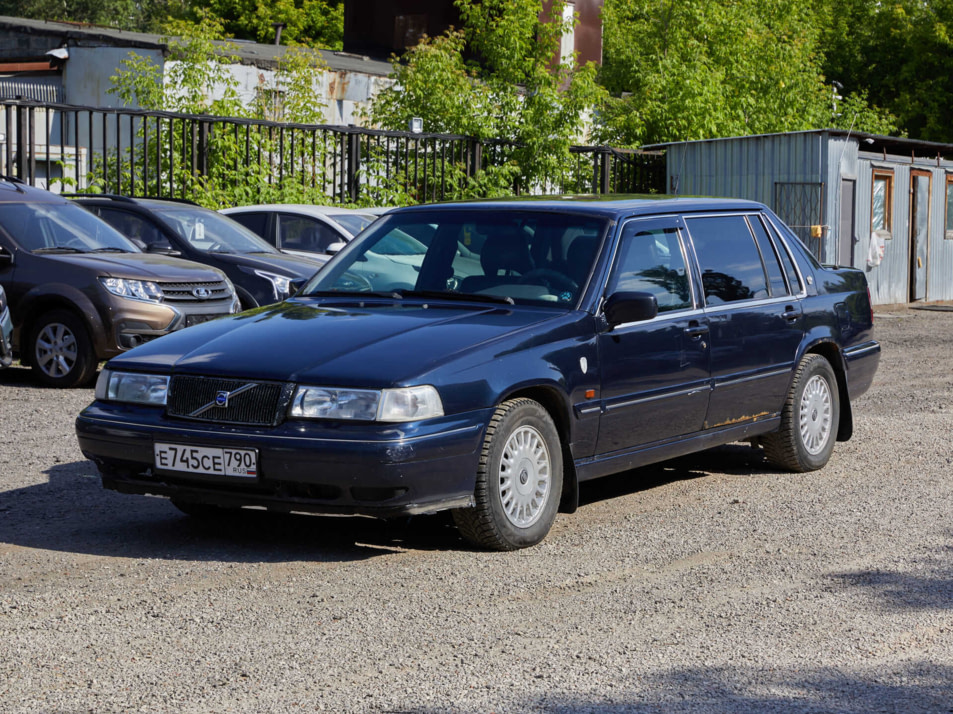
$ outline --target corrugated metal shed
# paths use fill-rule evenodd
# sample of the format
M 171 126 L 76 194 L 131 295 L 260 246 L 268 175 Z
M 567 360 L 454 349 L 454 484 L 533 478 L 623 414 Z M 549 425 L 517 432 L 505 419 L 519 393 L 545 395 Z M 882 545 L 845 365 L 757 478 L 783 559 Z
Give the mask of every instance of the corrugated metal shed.
M 866 270 L 875 304 L 953 300 L 953 239 L 946 238 L 948 177 L 953 175 L 953 145 L 838 130 L 820 130 L 663 144 L 643 148 L 666 150 L 669 192 L 685 195 L 737 197 L 760 201 L 771 207 L 788 223 L 822 262 L 848 264 Z M 879 265 L 868 265 L 867 257 L 871 239 L 873 175 L 879 168 L 892 177 L 891 237 L 884 241 L 884 256 Z M 912 210 L 917 202 L 924 203 L 917 221 Z

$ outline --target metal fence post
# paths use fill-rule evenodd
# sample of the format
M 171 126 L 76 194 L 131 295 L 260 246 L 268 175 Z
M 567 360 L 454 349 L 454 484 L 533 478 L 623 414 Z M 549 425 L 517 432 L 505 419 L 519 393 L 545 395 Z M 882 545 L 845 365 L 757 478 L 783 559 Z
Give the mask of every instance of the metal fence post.
M 347 185 L 348 187 L 348 193 L 351 202 L 357 202 L 360 195 L 360 187 L 359 180 L 361 164 L 361 137 L 359 133 L 353 132 L 348 135 Z

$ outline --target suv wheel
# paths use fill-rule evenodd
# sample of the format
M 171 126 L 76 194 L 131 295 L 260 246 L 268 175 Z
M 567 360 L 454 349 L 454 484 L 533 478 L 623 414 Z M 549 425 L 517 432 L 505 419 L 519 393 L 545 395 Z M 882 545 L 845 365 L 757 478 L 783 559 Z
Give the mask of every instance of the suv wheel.
M 77 316 L 67 310 L 57 310 L 42 315 L 34 325 L 30 345 L 32 369 L 39 380 L 49 386 L 65 388 L 86 385 L 95 374 L 98 364 L 92 345 L 84 324 Z

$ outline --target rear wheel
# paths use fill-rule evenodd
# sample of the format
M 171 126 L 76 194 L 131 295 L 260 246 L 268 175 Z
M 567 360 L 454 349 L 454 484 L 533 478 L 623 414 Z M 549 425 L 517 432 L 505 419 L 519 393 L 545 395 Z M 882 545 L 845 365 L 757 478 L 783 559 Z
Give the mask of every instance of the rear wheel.
M 782 410 L 780 429 L 776 432 L 762 437 L 761 442 L 768 460 L 778 466 L 796 472 L 804 472 L 819 469 L 826 465 L 833 451 L 840 417 L 838 384 L 834 372 L 829 362 L 822 355 L 808 354 L 801 361 L 795 374 L 795 378 Z
M 562 452 L 558 433 L 550 415 L 539 403 L 529 399 L 515 399 L 504 403 L 497 409 L 487 429 L 477 475 L 474 508 L 453 510 L 453 515 L 456 526 L 465 539 L 478 546 L 498 550 L 512 550 L 536 545 L 547 535 L 555 519 L 559 503 L 563 480 Z
M 41 316 L 33 326 L 30 350 L 32 368 L 37 378 L 46 385 L 65 388 L 86 385 L 95 374 L 98 364 L 91 340 L 81 319 L 68 310 L 55 310 Z

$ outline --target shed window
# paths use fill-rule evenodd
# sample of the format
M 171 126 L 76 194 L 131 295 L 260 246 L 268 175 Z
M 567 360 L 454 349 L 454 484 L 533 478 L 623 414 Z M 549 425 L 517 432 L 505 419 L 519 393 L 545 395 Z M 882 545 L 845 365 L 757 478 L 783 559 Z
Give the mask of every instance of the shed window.
M 892 238 L 892 223 L 893 185 L 893 172 L 885 170 L 874 170 L 873 175 L 871 214 L 871 231 L 883 230 L 889 234 L 887 238 Z
M 953 174 L 947 174 L 946 179 L 946 207 L 945 230 L 945 238 L 948 240 L 953 240 Z

